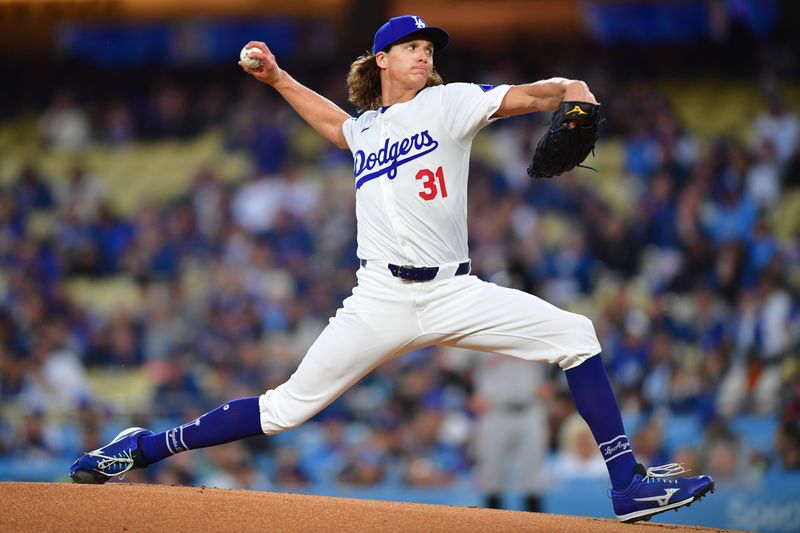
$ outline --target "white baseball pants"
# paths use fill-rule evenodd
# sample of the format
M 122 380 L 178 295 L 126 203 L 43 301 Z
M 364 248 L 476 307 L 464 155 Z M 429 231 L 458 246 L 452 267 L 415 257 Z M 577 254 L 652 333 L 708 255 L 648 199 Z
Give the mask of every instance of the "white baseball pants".
M 295 372 L 286 382 L 259 398 L 261 426 L 265 434 L 272 434 L 296 427 L 319 412 L 378 365 L 410 351 L 436 344 L 513 356 L 533 361 L 555 363 L 565 370 L 572 368 L 602 351 L 589 318 L 562 310 L 530 294 L 483 281 L 472 275 L 453 276 L 457 265 L 444 265 L 435 280 L 424 282 L 410 282 L 394 277 L 384 263 L 371 260 L 357 271 L 357 286 L 311 347 Z

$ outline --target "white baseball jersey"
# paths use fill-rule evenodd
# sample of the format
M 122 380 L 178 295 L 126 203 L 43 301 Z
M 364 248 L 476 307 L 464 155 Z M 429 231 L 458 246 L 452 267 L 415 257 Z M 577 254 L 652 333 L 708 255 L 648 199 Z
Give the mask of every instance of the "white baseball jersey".
M 358 250 L 358 256 L 363 259 L 378 259 L 401 265 L 430 266 L 461 262 L 468 259 L 467 236 L 467 187 L 471 142 L 479 130 L 489 124 L 509 89 L 510 85 L 492 86 L 461 83 L 425 88 L 412 100 L 365 113 L 343 123 L 344 136 L 354 156 Z
M 326 406 L 376 366 L 412 350 L 438 344 L 557 364 L 567 370 L 601 351 L 593 326 L 589 319 L 560 309 L 530 294 L 489 283 L 454 267 L 467 259 L 467 183 L 471 143 L 477 132 L 491 121 L 509 88 L 458 83 L 423 89 L 414 99 L 344 121 L 343 132 L 354 157 L 359 258 L 366 260 L 356 272 L 358 284 L 311 347 L 290 380 L 260 396 L 261 425 L 265 434 L 274 434 L 299 425 Z M 433 280 L 417 283 L 395 276 L 385 264 L 439 267 Z

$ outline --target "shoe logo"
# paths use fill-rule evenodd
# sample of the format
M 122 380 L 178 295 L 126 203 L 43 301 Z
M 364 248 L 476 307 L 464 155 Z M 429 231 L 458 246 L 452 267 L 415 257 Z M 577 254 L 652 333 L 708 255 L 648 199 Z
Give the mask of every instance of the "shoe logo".
M 588 113 L 582 110 L 579 106 L 580 105 L 575 105 L 574 108 L 567 112 L 566 111 L 566 115 L 571 115 L 569 114 L 577 113 L 580 115 L 588 115 Z
M 644 502 L 654 501 L 658 503 L 659 507 L 662 507 L 668 504 L 671 498 L 674 494 L 681 489 L 675 488 L 670 489 L 665 489 L 665 494 L 661 496 L 657 496 L 642 498 L 634 498 L 635 501 Z

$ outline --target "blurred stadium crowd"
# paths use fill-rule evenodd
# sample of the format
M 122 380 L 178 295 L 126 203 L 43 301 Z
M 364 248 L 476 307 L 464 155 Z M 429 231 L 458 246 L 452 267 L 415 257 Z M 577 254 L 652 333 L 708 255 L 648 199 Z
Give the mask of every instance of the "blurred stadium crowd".
M 198 87 L 178 80 L 154 82 L 146 91 L 110 99 L 87 96 L 69 85 L 53 86 L 34 124 L 41 153 L 72 154 L 63 175 L 49 175 L 33 157 L 4 179 L 0 195 L 0 454 L 6 480 L 20 461 L 41 460 L 57 466 L 42 476 L 64 480 L 67 466 L 80 452 L 96 448 L 122 427 L 139 425 L 159 431 L 195 417 L 225 400 L 258 394 L 284 381 L 353 286 L 357 265 L 350 155 L 322 144 L 270 90 L 249 79 L 239 85 Z M 609 121 L 597 150 L 598 175 L 585 169 L 551 180 L 531 181 L 524 172 L 546 116 L 501 121 L 484 131 L 476 142 L 471 166 L 469 217 L 473 273 L 529 292 L 593 318 L 638 457 L 648 465 L 679 461 L 724 483 L 742 483 L 800 468 L 800 316 L 797 297 L 800 268 L 800 219 L 791 215 L 800 185 L 800 124 L 796 102 L 786 106 L 779 84 L 770 87 L 746 131 L 708 138 L 684 124 L 673 102 L 654 83 L 603 82 L 594 88 Z M 470 437 L 479 413 L 473 401 L 474 374 L 449 350 L 434 348 L 410 354 L 379 368 L 305 426 L 272 438 L 258 438 L 173 458 L 145 472 L 131 472 L 126 480 L 247 488 L 300 487 L 312 484 L 447 486 L 471 477 L 474 456 Z M 119 209 L 126 187 L 109 188 L 102 171 L 80 157 L 91 150 L 110 150 L 121 157 L 135 147 L 184 142 L 213 129 L 224 139 L 219 150 L 244 154 L 250 170 L 228 181 L 201 163 L 186 169 L 193 180 L 166 201 L 142 201 L 130 210 Z M 548 383 L 530 399 L 548 407 L 549 467 L 560 476 L 606 478 L 602 461 L 572 406 L 561 372 L 548 368 Z M 128 288 L 125 299 L 100 310 L 78 296 L 78 286 L 99 291 L 109 281 Z M 473 81 L 523 81 L 526 77 L 506 64 Z M 324 92 L 332 83 L 323 79 L 309 85 Z M 39 220 L 47 220 L 47 231 L 33 231 Z M 342 87 L 329 91 L 341 102 Z

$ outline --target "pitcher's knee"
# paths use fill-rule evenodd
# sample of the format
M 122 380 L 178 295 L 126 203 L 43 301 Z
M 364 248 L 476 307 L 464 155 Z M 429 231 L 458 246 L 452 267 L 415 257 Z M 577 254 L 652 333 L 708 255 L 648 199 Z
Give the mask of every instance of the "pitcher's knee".
M 563 356 L 557 363 L 565 370 L 579 365 L 587 359 L 601 352 L 601 347 L 591 320 L 585 316 L 573 313 L 565 313 L 564 334 Z
M 562 332 L 566 336 L 578 339 L 597 339 L 594 326 L 591 320 L 586 316 L 575 313 L 565 311 L 556 322 L 556 329 Z
M 576 324 L 577 322 L 576 330 L 580 335 L 591 342 L 599 344 L 594 326 L 592 321 L 587 317 L 583 315 L 574 315 L 577 317 Z
M 307 420 L 316 413 L 297 405 L 293 408 L 285 402 L 278 401 L 276 397 L 276 390 L 269 390 L 259 397 L 259 406 L 261 427 L 263 432 L 268 435 L 279 433 L 297 427 Z

